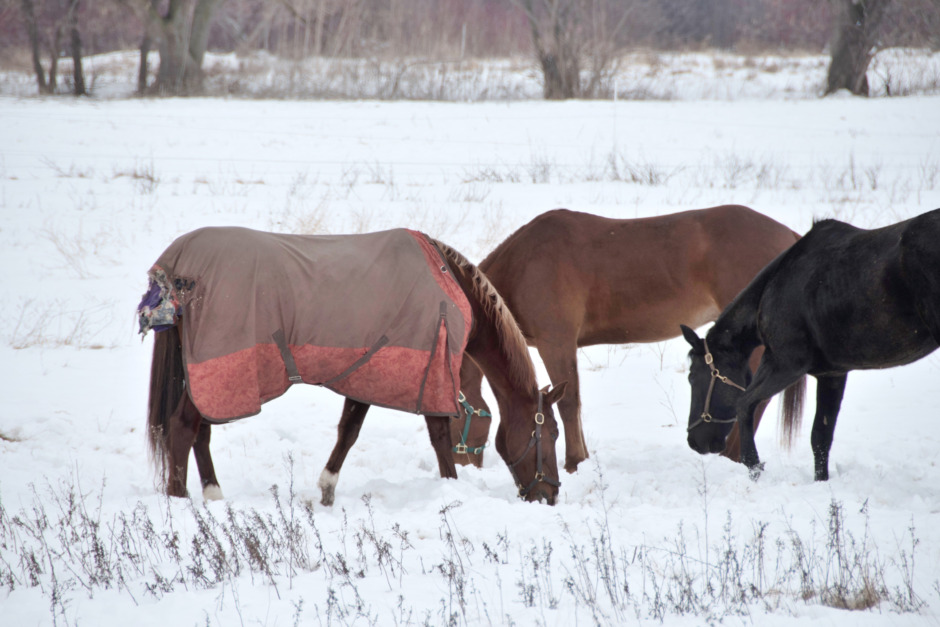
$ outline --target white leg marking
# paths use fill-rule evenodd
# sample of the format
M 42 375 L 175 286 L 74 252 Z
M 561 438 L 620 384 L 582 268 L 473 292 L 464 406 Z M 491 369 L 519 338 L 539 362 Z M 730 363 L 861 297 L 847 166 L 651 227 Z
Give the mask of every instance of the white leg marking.
M 220 486 L 211 484 L 204 487 L 203 492 L 203 497 L 205 501 L 223 500 L 223 495 Z
M 338 481 L 338 473 L 333 473 L 324 468 L 319 479 L 318 484 L 321 490 L 321 503 L 328 506 L 333 504 L 334 498 L 335 487 Z

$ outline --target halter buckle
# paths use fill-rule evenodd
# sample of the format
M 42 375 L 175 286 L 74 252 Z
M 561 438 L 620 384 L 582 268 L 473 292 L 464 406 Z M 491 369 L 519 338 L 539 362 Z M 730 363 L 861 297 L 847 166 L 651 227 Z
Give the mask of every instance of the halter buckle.
M 466 444 L 461 443 L 454 446 L 454 453 L 459 454 L 467 454 L 468 452 L 468 448 Z
M 544 424 L 544 414 L 541 412 L 537 412 L 535 415 L 535 423 L 538 425 Z

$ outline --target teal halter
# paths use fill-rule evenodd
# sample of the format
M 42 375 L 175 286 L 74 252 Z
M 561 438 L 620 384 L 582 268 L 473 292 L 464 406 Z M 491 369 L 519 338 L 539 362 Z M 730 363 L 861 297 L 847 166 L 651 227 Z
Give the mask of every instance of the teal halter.
M 481 454 L 486 446 L 486 443 L 478 447 L 467 447 L 466 440 L 468 436 L 472 416 L 477 415 L 481 417 L 492 417 L 491 413 L 482 409 L 474 409 L 468 402 L 464 394 L 460 391 L 457 399 L 463 408 L 466 414 L 465 425 L 461 437 L 460 443 L 453 447 L 453 452 L 457 454 Z

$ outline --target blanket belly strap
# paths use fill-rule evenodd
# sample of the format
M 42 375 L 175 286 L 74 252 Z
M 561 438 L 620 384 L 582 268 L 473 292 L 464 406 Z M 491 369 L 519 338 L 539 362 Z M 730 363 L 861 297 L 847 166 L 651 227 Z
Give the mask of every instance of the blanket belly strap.
M 383 334 L 372 347 L 343 372 L 336 376 L 328 380 L 321 383 L 320 385 L 328 386 L 341 380 L 347 377 L 371 359 L 374 354 L 389 342 L 389 338 Z
M 299 372 L 292 354 L 287 344 L 285 334 L 283 329 L 278 329 L 272 336 L 279 350 L 287 371 L 289 381 L 292 383 L 302 382 L 302 378 Z

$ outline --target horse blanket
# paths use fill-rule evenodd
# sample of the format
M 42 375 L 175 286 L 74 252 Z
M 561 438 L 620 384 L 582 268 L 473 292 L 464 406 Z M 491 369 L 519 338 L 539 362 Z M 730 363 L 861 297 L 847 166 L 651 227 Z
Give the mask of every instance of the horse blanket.
M 436 245 L 424 234 L 404 229 L 357 235 L 325 236 L 276 234 L 241 228 L 220 227 L 199 229 L 176 239 L 149 270 L 150 288 L 138 309 L 142 333 L 179 323 L 188 391 L 199 412 L 209 421 L 222 422 L 257 414 L 263 403 L 281 395 L 295 382 L 321 385 L 356 401 L 427 415 L 457 415 L 458 375 L 472 320 L 470 305 Z

